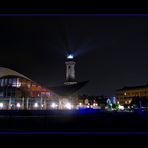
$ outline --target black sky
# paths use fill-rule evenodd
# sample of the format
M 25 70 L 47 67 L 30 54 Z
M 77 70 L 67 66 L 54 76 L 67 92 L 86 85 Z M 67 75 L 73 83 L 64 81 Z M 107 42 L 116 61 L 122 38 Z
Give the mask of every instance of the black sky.
M 0 17 L 0 66 L 10 68 L 25 75 L 43 85 L 54 86 L 62 84 L 65 80 L 65 67 L 66 51 L 69 49 L 73 50 L 76 57 L 76 78 L 78 81 L 89 80 L 89 83 L 79 92 L 92 95 L 114 95 L 116 89 L 118 89 L 124 86 L 143 85 L 148 82 L 148 17 L 87 17 L 89 16 L 81 17 L 42 17 L 36 16 L 34 17 Z

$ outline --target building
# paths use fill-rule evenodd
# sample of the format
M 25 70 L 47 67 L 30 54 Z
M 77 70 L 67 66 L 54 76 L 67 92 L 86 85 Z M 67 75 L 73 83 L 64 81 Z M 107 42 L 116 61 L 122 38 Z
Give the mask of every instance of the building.
M 107 101 L 108 97 L 102 96 L 98 96 L 84 95 L 79 95 L 78 98 L 79 96 L 79 101 L 80 103 L 85 105 L 86 106 L 87 104 L 87 108 L 89 106 L 93 108 L 95 107 L 96 108 L 100 108 L 105 109 L 106 104 L 107 106 Z
M 141 98 L 145 97 L 143 98 L 148 98 L 148 84 L 146 85 L 140 86 L 128 87 L 124 87 L 121 89 L 116 90 L 116 95 L 117 99 L 119 102 L 119 103 L 123 105 L 124 104 L 130 104 L 132 100 L 132 99 L 136 97 L 137 98 Z
M 65 62 L 66 66 L 66 81 L 64 84 L 54 87 L 46 87 L 39 84 L 27 77 L 15 71 L 8 68 L 0 67 L 0 109 L 30 109 L 68 109 L 75 108 L 78 102 L 78 98 L 77 91 L 85 85 L 89 81 L 77 82 L 76 83 L 75 76 L 75 63 L 74 58 L 72 54 L 67 55 L 67 61 Z
M 46 109 L 47 103 L 47 101 L 53 99 L 55 96 L 55 94 L 47 88 L 44 87 L 25 76 L 13 70 L 7 68 L 1 67 L 0 68 L 0 99 L 1 103 L 3 102 L 4 107 L 2 108 L 9 109 L 14 109 L 18 108 L 25 109 L 32 109 L 34 105 L 35 109 L 36 108 L 40 107 L 40 109 Z

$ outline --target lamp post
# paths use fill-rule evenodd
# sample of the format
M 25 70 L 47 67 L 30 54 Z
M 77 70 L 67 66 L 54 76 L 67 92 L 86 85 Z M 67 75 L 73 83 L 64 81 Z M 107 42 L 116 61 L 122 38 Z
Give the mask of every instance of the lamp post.
M 11 96 L 9 99 L 8 109 L 10 110 L 11 108 Z
M 140 98 L 139 103 L 139 112 L 142 112 L 142 103 Z
M 22 109 L 25 109 L 24 100 L 24 96 L 22 99 Z
M 42 108 L 42 97 L 41 95 L 40 102 L 40 108 L 42 111 L 43 106 Z

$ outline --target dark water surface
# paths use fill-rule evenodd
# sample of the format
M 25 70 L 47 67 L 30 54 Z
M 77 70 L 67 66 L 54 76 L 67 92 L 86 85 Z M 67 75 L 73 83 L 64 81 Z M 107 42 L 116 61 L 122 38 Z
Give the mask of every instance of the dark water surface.
M 20 110 L 21 111 L 15 110 L 0 110 L 0 132 L 148 132 L 148 112 L 105 112 L 98 110 L 51 110 L 47 111 L 41 110 L 32 111 L 30 110 L 26 111 Z

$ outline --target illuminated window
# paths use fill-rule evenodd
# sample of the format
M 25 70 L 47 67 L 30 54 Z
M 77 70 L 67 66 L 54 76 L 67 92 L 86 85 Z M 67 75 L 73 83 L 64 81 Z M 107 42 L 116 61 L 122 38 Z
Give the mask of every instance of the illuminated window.
M 16 80 L 17 82 L 16 78 L 13 78 L 12 82 L 12 86 L 15 87 L 17 86 L 17 84 Z
M 28 88 L 32 87 L 31 86 L 30 82 L 28 85 Z
M 8 79 L 6 77 L 4 80 L 4 84 L 5 86 L 8 85 Z
M 4 84 L 4 79 L 2 79 L 1 81 L 1 85 L 3 88 Z
M 17 86 L 15 87 L 20 87 L 21 85 L 20 79 L 18 77 L 17 80 Z
M 11 78 L 10 77 L 8 82 L 10 86 L 11 84 L 12 86 L 13 79 Z

